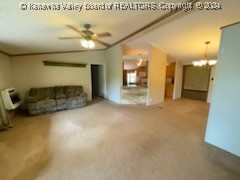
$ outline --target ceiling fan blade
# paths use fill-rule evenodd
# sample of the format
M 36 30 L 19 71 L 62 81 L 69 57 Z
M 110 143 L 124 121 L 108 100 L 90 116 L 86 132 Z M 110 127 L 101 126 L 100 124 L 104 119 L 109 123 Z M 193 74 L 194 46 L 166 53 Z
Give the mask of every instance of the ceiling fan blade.
M 58 37 L 58 39 L 62 40 L 67 39 L 82 39 L 82 37 Z
M 111 45 L 109 44 L 96 39 L 92 40 L 106 47 L 109 47 Z
M 112 36 L 111 33 L 107 32 L 102 33 L 97 34 L 95 35 L 99 38 L 110 37 Z
M 70 25 L 66 25 L 67 27 L 73 30 L 78 33 L 82 36 L 85 37 L 86 36 L 83 32 L 79 30 L 75 27 Z

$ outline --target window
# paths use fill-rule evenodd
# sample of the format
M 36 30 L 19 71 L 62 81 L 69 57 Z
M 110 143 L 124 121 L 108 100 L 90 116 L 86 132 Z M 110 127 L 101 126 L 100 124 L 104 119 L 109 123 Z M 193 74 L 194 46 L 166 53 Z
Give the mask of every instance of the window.
M 136 84 L 137 80 L 137 72 L 135 71 L 133 72 L 127 73 L 127 84 Z

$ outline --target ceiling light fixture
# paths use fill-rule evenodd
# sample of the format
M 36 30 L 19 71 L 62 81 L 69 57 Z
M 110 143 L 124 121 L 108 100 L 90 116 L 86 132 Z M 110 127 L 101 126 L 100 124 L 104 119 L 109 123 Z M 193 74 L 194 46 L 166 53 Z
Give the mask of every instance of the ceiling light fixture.
M 81 41 L 81 45 L 85 48 L 91 49 L 95 47 L 95 43 L 91 40 L 88 40 L 84 39 L 82 40 Z
M 203 67 L 207 67 L 215 65 L 217 62 L 217 60 L 207 60 L 208 50 L 208 44 L 210 44 L 210 41 L 206 41 L 208 42 L 205 42 L 206 46 L 206 50 L 204 56 L 204 60 L 196 61 L 193 62 L 193 65 L 196 66 Z
M 139 59 L 139 63 L 138 61 L 137 66 L 141 66 L 142 62 L 142 59 Z

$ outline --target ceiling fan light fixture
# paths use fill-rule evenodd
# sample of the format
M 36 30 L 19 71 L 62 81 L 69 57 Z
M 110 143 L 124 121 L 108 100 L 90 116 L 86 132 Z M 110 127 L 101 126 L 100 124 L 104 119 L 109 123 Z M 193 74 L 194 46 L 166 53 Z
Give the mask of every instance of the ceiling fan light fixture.
M 91 40 L 89 40 L 88 43 L 88 47 L 90 48 L 94 48 L 95 47 L 95 43 Z
M 85 48 L 90 49 L 91 49 L 95 47 L 95 43 L 99 44 L 105 47 L 109 47 L 111 45 L 100 40 L 98 39 L 102 38 L 109 37 L 113 36 L 109 32 L 99 33 L 97 34 L 89 30 L 91 27 L 91 25 L 89 24 L 84 24 L 85 29 L 84 30 L 80 30 L 77 28 L 71 25 L 65 25 L 72 30 L 73 30 L 79 34 L 80 34 L 80 37 L 60 37 L 58 38 L 62 40 L 71 39 L 83 39 L 78 42 Z
M 88 48 L 91 49 L 95 47 L 95 43 L 91 40 L 89 40 L 83 39 L 82 41 L 81 39 L 81 44 L 84 48 Z
M 81 44 L 84 48 L 88 48 L 88 44 L 87 40 L 83 39 L 85 40 L 81 40 Z

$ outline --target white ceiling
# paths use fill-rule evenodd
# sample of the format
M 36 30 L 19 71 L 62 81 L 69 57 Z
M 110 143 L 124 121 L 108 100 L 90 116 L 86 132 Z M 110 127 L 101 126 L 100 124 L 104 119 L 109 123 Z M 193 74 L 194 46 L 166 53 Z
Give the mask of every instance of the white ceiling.
M 69 36 L 78 36 L 78 34 L 64 25 L 68 24 L 83 29 L 83 24 L 88 23 L 94 25 L 91 29 L 94 33 L 99 33 L 109 31 L 113 37 L 101 39 L 103 41 L 112 44 L 116 42 L 149 23 L 167 13 L 167 11 L 93 11 L 82 10 L 82 12 L 61 10 L 62 11 L 32 11 L 28 10 L 24 11 L 19 8 L 19 2 L 47 2 L 42 0 L 23 1 L 21 0 L 6 0 L 0 2 L 0 50 L 12 54 L 19 54 L 64 51 L 84 50 L 80 45 L 78 40 L 58 40 L 58 37 Z M 146 49 L 150 44 L 154 44 L 169 54 L 180 60 L 189 60 L 201 58 L 205 48 L 204 42 L 208 40 L 212 41 L 209 47 L 209 52 L 212 57 L 216 57 L 218 49 L 220 36 L 220 27 L 240 20 L 240 0 L 218 0 L 222 5 L 223 9 L 218 11 L 206 11 L 182 12 L 167 20 L 154 26 L 125 42 L 129 47 L 136 49 Z M 163 2 L 183 2 L 186 0 L 166 0 Z M 70 2 L 82 3 L 84 0 L 71 0 Z M 98 44 L 95 49 L 100 49 L 105 48 Z M 61 0 L 54 0 L 50 2 L 65 2 Z M 101 0 L 101 2 L 114 2 L 110 0 Z M 86 2 L 99 2 L 95 0 L 90 0 Z M 154 2 L 159 3 L 159 0 L 154 0 Z
M 182 12 L 176 15 L 172 18 L 168 19 L 148 30 L 148 32 L 142 34 L 134 37 L 126 41 L 126 45 L 130 48 L 137 49 L 148 49 L 149 44 L 153 44 L 180 61 L 190 61 L 195 60 L 202 59 L 205 52 L 206 45 L 205 44 L 206 41 L 211 41 L 208 48 L 209 56 L 207 56 L 211 59 L 216 59 L 218 52 L 221 32 L 220 27 L 234 23 L 240 20 L 240 0 L 217 0 L 222 6 L 222 10 L 210 11 L 202 11 L 198 10 L 186 13 Z
M 147 65 L 147 59 L 141 59 L 142 61 L 138 67 L 138 63 L 140 62 L 140 59 L 133 59 L 131 60 L 126 60 L 122 61 L 124 62 L 124 70 L 132 70 L 136 69 L 140 67 L 143 67 Z
M 4 51 L 10 54 L 45 52 L 80 50 L 85 49 L 80 46 L 79 40 L 59 40 L 58 37 L 70 36 L 76 36 L 80 35 L 65 26 L 68 24 L 78 27 L 79 29 L 83 29 L 83 24 L 89 23 L 93 26 L 91 30 L 96 33 L 106 32 L 107 31 L 111 33 L 113 37 L 101 39 L 103 41 L 112 44 L 125 37 L 143 26 L 159 17 L 166 12 L 164 11 L 126 11 L 114 10 L 110 11 L 84 10 L 80 12 L 76 11 L 69 11 L 61 9 L 60 11 L 33 11 L 28 10 L 24 11 L 19 8 L 19 2 L 52 2 L 56 3 L 65 2 L 72 2 L 83 3 L 83 0 L 73 0 L 69 1 L 55 0 L 50 1 L 36 0 L 27 1 L 19 0 L 5 0 L 0 2 L 0 15 L 1 19 L 0 24 L 0 50 Z M 115 1 L 111 0 L 101 0 L 101 2 L 109 3 Z M 106 48 L 100 45 L 97 45 L 96 49 Z M 96 0 L 89 0 L 86 2 L 100 2 Z

